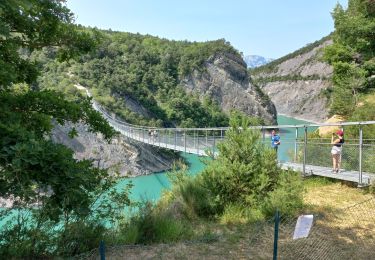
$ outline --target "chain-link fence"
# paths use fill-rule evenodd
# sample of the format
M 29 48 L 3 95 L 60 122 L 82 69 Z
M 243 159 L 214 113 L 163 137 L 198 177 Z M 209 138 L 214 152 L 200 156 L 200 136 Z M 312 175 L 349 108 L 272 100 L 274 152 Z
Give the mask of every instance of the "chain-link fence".
M 374 259 L 373 247 L 375 240 L 375 199 L 373 198 L 350 207 L 323 214 L 313 214 L 314 218 L 313 223 L 307 238 L 292 239 L 295 230 L 297 219 L 281 217 L 279 227 L 278 254 L 278 259 L 338 259 L 342 260 L 347 259 Z M 258 244 L 255 248 L 259 248 L 264 252 L 273 252 L 274 227 L 273 221 L 269 221 L 256 226 L 258 229 L 257 234 L 264 234 L 254 237 Z M 272 258 L 273 254 L 270 253 L 267 257 Z
M 307 211 L 304 213 L 313 215 L 313 222 L 307 238 L 292 239 L 296 226 L 297 218 L 283 216 L 279 217 L 278 238 L 278 250 L 277 259 L 312 259 L 327 260 L 337 259 L 341 260 L 352 259 L 375 259 L 374 253 L 375 231 L 375 197 L 361 203 L 331 212 L 317 213 Z M 220 235 L 201 240 L 184 242 L 172 244 L 140 245 L 129 245 L 109 246 L 105 251 L 106 259 L 274 259 L 275 219 L 259 222 L 247 227 L 245 234 L 233 243 L 226 238 Z M 100 259 L 99 248 L 78 256 L 75 259 Z

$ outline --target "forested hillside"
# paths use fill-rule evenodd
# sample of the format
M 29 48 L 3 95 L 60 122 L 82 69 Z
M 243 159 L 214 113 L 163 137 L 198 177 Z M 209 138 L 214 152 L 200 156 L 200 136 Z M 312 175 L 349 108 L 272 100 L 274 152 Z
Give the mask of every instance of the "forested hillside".
M 73 61 L 62 63 L 57 63 L 53 60 L 56 56 L 54 49 L 47 49 L 33 53 L 33 58 L 43 64 L 43 74 L 39 81 L 39 87 L 63 90 L 65 93 L 78 94 L 73 85 L 79 83 L 90 88 L 96 100 L 109 110 L 130 123 L 143 125 L 160 126 L 200 127 L 211 126 L 228 126 L 228 111 L 224 112 L 219 103 L 220 100 L 214 98 L 208 93 L 200 93 L 192 91 L 187 91 L 181 82 L 193 73 L 202 75 L 207 69 L 205 65 L 210 57 L 221 54 L 226 57 L 235 57 L 243 62 L 238 52 L 226 40 L 220 40 L 202 43 L 182 41 L 171 41 L 151 36 L 128 33 L 85 29 L 96 35 L 99 43 L 95 51 L 81 57 L 78 62 Z M 243 86 L 248 87 L 246 69 L 244 75 L 236 75 Z M 251 116 L 262 116 L 258 113 L 247 114 Z
M 335 23 L 335 31 L 333 34 L 333 44 L 325 49 L 324 57 L 327 62 L 333 66 L 333 90 L 331 98 L 331 113 L 342 115 L 352 121 L 367 120 L 375 120 L 374 108 L 375 104 L 375 6 L 375 2 L 371 0 L 349 0 L 348 7 L 345 11 L 342 6 L 338 5 L 334 8 L 333 16 Z

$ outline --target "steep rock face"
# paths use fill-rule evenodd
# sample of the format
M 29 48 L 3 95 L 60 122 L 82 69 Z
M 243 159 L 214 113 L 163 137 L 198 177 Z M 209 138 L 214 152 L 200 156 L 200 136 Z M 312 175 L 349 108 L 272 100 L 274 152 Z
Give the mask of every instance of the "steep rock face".
M 315 47 L 307 51 L 286 59 L 280 57 L 281 62 L 273 61 L 277 64 L 271 69 L 259 70 L 255 70 L 251 77 L 271 99 L 275 105 L 279 113 L 311 121 L 322 122 L 327 119 L 328 113 L 328 98 L 322 93 L 326 90 L 332 87 L 331 78 L 333 70 L 331 66 L 321 60 L 322 52 L 324 47 L 332 43 L 332 40 L 325 40 Z
M 328 102 L 327 98 L 321 95 L 321 91 L 331 86 L 330 82 L 326 80 L 299 80 L 297 81 L 286 81 L 270 82 L 264 85 L 263 89 L 269 96 L 277 108 L 278 113 L 281 114 L 292 117 L 300 118 L 312 122 L 323 122 L 327 117 L 328 113 L 327 102 Z
M 267 123 L 274 124 L 276 121 L 276 111 L 275 107 L 260 90 L 250 83 L 248 74 L 245 62 L 240 58 L 234 55 L 221 53 L 213 56 L 206 62 L 204 72 L 195 71 L 183 80 L 181 83 L 189 92 L 198 92 L 201 97 L 208 96 L 216 100 L 222 109 L 228 113 L 233 109 L 237 109 L 248 115 L 263 117 Z
M 109 143 L 103 139 L 101 135 L 88 132 L 86 126 L 80 124 L 74 125 L 79 135 L 73 139 L 68 136 L 71 126 L 69 125 L 62 126 L 58 125 L 53 129 L 52 139 L 56 142 L 64 144 L 75 151 L 75 158 L 80 159 L 92 159 L 97 167 L 109 169 L 109 172 L 113 174 L 119 173 L 120 176 L 136 176 L 149 174 L 154 172 L 158 172 L 170 169 L 173 162 L 177 157 L 173 152 L 169 152 L 163 151 L 159 148 L 133 141 L 130 139 L 122 137 L 115 138 Z

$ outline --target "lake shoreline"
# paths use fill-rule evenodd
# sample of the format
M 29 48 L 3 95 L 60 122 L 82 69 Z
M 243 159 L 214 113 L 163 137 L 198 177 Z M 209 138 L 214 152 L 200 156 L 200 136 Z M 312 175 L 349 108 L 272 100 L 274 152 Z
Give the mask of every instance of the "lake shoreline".
M 299 120 L 308 122 L 314 124 L 321 124 L 325 122 L 321 122 L 315 121 L 314 120 L 302 117 L 288 115 L 283 113 L 278 113 L 278 115 L 290 118 Z

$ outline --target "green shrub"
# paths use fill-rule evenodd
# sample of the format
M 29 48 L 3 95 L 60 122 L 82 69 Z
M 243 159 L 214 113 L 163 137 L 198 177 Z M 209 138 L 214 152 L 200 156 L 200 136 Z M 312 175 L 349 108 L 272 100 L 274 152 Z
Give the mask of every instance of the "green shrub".
M 172 206 L 180 205 L 177 210 L 179 211 L 178 214 L 182 214 L 185 218 L 190 219 L 194 219 L 198 217 L 207 217 L 212 216 L 215 212 L 215 205 L 212 198 L 209 190 L 202 185 L 202 180 L 197 176 L 192 176 L 188 174 L 186 165 L 184 165 L 180 162 L 175 166 L 173 171 L 168 174 L 168 177 L 172 185 L 172 191 L 163 195 L 158 205 L 165 208 Z
M 77 221 L 64 226 L 64 228 L 62 232 L 58 234 L 56 241 L 56 245 L 57 247 L 54 253 L 55 255 L 64 256 L 71 256 L 90 251 L 92 248 L 97 248 L 100 242 L 104 237 L 107 230 L 102 224 L 96 222 L 82 221 Z
M 264 218 L 264 214 L 263 213 L 260 209 L 256 208 L 250 208 L 240 204 L 230 204 L 225 207 L 223 214 L 220 217 L 220 223 L 225 224 L 245 224 L 245 223 L 258 221 Z
M 271 192 L 269 194 L 264 203 L 263 209 L 266 216 L 270 216 L 274 214 L 276 210 L 279 210 L 282 215 L 288 215 L 292 216 L 299 211 L 298 210 L 302 208 L 303 204 L 303 198 L 302 196 L 304 188 L 302 183 L 300 174 L 291 170 L 287 170 L 282 172 L 278 180 L 277 187 Z
M 232 117 L 230 130 L 226 132 L 226 139 L 218 145 L 219 154 L 214 160 L 210 161 L 204 171 L 194 178 L 178 173 L 172 182 L 175 201 L 179 199 L 183 201 L 185 210 L 198 216 L 206 218 L 219 217 L 225 223 L 254 221 L 264 217 L 273 215 L 275 209 L 279 207 L 282 213 L 293 215 L 302 205 L 302 182 L 297 173 L 282 170 L 278 165 L 275 151 L 261 144 L 259 133 L 248 128 L 249 120 L 243 117 Z
M 178 187 L 178 191 L 182 198 L 184 202 L 184 212 L 186 216 L 191 217 L 199 216 L 200 217 L 205 217 L 213 215 L 215 212 L 215 204 L 209 189 L 205 188 L 201 183 L 201 179 L 197 178 L 188 178 L 182 183 Z
M 281 173 L 281 169 L 277 167 L 276 154 L 271 150 L 263 146 L 259 140 L 259 134 L 252 130 L 248 129 L 248 123 L 245 119 L 240 125 L 238 121 L 231 121 L 231 128 L 227 133 L 227 137 L 225 141 L 218 146 L 219 154 L 216 160 L 212 160 L 202 174 L 203 185 L 214 195 L 217 213 L 220 215 L 228 204 L 241 204 L 247 207 L 258 207 L 261 201 L 266 197 L 268 192 L 272 191 L 277 180 L 277 176 Z
M 122 243 L 131 244 L 145 244 L 177 241 L 183 239 L 188 239 L 192 234 L 190 226 L 187 222 L 177 219 L 167 212 L 157 210 L 154 206 L 149 203 L 145 203 L 140 209 L 140 211 L 128 221 L 123 223 L 120 229 L 120 237 L 118 238 Z
M 51 237 L 52 235 L 49 229 L 47 224 L 41 226 L 33 224 L 26 224 L 25 220 L 29 220 L 29 217 L 26 216 L 25 212 L 17 211 L 17 218 L 17 223 L 13 223 L 14 225 L 6 223 L 10 225 L 3 224 L 2 229 L 0 235 L 1 238 L 0 243 L 0 256 L 4 259 L 11 259 L 18 258 L 16 259 L 28 258 L 47 257 L 51 255 L 49 250 L 53 244 Z

